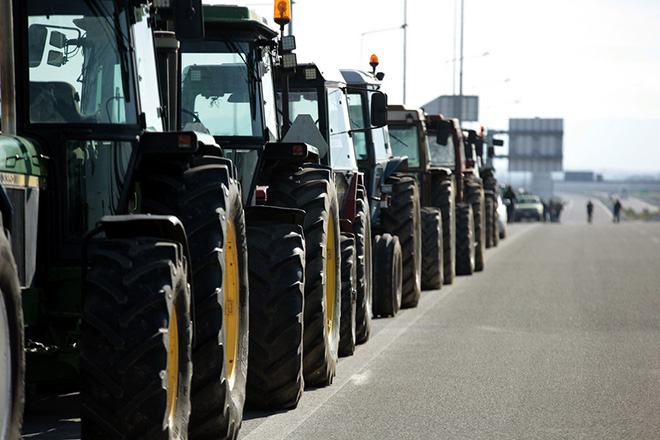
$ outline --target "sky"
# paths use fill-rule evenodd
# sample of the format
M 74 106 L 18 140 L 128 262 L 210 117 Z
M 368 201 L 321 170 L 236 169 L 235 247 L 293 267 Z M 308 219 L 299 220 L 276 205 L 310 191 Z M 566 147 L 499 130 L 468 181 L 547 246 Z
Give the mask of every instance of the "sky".
M 660 178 L 660 11 L 659 0 L 463 0 L 463 95 L 479 95 L 479 124 L 494 130 L 507 130 L 509 118 L 562 118 L 564 122 L 564 170 L 590 170 L 608 175 L 618 171 L 629 174 L 649 174 Z M 460 85 L 459 62 L 461 0 L 295 0 L 292 9 L 292 30 L 296 37 L 298 62 L 316 62 L 325 66 L 370 70 L 369 57 L 375 53 L 381 62 L 377 69 L 385 73 L 383 87 L 390 103 L 403 103 L 410 107 L 420 107 L 441 95 L 458 94 Z M 249 6 L 265 16 L 273 26 L 273 3 L 260 0 L 237 1 L 233 3 Z M 404 103 L 404 10 L 406 24 L 406 74 Z M 506 155 L 506 147 L 498 152 Z

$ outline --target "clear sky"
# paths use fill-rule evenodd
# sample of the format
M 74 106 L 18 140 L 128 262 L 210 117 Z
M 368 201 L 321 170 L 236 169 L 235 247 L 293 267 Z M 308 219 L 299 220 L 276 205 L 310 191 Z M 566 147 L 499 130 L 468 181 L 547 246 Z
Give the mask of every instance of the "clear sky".
M 464 0 L 463 94 L 480 96 L 480 123 L 492 129 L 508 129 L 508 118 L 564 118 L 564 166 L 566 170 L 622 171 L 660 175 L 660 0 Z M 440 95 L 458 93 L 460 80 L 455 59 L 459 56 L 460 0 L 295 0 L 292 11 L 293 33 L 296 37 L 299 62 L 313 61 L 342 68 L 369 68 L 369 56 L 375 52 L 380 60 L 379 70 L 385 72 L 384 89 L 391 103 L 403 102 L 403 42 L 404 4 L 407 3 L 406 106 L 420 107 Z M 247 0 L 234 2 L 252 7 L 272 21 L 273 11 L 272 1 Z

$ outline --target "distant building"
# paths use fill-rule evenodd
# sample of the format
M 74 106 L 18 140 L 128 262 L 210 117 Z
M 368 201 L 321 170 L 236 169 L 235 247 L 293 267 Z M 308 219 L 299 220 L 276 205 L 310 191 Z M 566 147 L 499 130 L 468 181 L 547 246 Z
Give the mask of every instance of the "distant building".
M 591 182 L 596 181 L 598 176 L 592 171 L 566 171 L 564 174 L 564 180 L 568 182 Z M 600 177 L 602 181 L 602 176 L 600 176 Z
M 531 173 L 531 191 L 544 199 L 550 199 L 553 195 L 552 172 L 563 172 L 563 119 L 552 119 L 532 118 L 530 119 L 509 119 L 509 141 L 508 168 L 509 172 L 524 172 Z

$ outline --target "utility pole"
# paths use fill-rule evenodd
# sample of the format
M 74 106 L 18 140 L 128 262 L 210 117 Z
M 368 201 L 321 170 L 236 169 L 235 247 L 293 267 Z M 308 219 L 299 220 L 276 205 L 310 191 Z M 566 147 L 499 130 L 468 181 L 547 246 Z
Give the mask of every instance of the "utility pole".
M 406 105 L 406 84 L 407 80 L 406 76 L 407 72 L 407 0 L 404 0 L 404 22 L 402 26 L 403 30 L 403 91 L 403 104 Z
M 459 67 L 459 91 L 458 104 L 457 115 L 462 124 L 463 120 L 463 57 L 463 53 L 464 19 L 464 0 L 461 0 L 460 23 L 460 44 Z

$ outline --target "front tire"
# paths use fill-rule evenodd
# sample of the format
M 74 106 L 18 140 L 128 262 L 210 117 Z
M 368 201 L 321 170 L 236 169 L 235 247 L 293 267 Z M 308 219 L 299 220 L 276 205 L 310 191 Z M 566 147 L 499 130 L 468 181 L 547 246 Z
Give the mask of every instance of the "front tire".
M 192 371 L 191 353 L 192 333 L 190 314 L 190 295 L 185 258 L 181 244 L 148 237 L 131 239 L 107 239 L 100 242 L 92 257 L 92 269 L 87 278 L 87 288 L 83 306 L 81 352 L 81 438 L 104 439 L 108 438 L 183 439 L 187 437 L 188 421 L 190 410 L 189 393 Z
M 381 226 L 382 230 L 398 237 L 401 245 L 403 268 L 403 293 L 401 306 L 404 308 L 417 306 L 421 293 L 421 269 L 422 261 L 421 218 L 419 192 L 415 179 L 411 177 L 393 175 L 387 179 L 387 183 L 392 185 L 391 206 L 381 210 Z
M 21 294 L 15 261 L 10 248 L 9 242 L 4 232 L 0 229 L 0 295 L 2 299 L 0 306 L 0 378 L 0 435 L 9 440 L 17 440 L 21 438 L 21 431 L 25 401 L 25 363 L 24 340 L 24 326 Z
M 422 208 L 421 212 L 422 218 L 422 290 L 432 290 L 441 289 L 443 282 L 443 233 L 441 212 L 435 208 Z
M 456 209 L 456 241 L 457 245 L 456 256 L 456 275 L 472 275 L 475 267 L 475 261 L 474 220 L 472 212 L 472 206 L 468 203 L 458 203 Z
M 341 232 L 341 237 L 341 306 L 340 329 L 339 356 L 345 357 L 353 355 L 355 351 L 356 341 L 356 304 L 357 294 L 355 286 L 356 274 L 356 257 L 355 238 L 353 234 Z
M 398 237 L 387 233 L 375 236 L 373 249 L 374 253 L 374 279 L 373 315 L 381 317 L 394 317 L 400 309 L 402 298 L 402 288 L 403 268 L 402 263 L 401 248 Z
M 371 326 L 372 310 L 373 299 L 372 252 L 371 218 L 370 213 L 366 190 L 362 189 L 358 189 L 358 195 L 356 203 L 356 215 L 353 225 L 353 232 L 355 236 L 356 244 L 356 282 L 357 296 L 356 319 L 356 335 L 358 344 L 366 343 L 369 338 Z
M 455 276 L 456 256 L 456 228 L 455 205 L 456 190 L 454 180 L 452 176 L 445 176 L 437 185 L 432 192 L 432 205 L 440 210 L 442 214 L 443 242 L 443 263 L 444 267 L 443 274 L 443 284 L 452 284 Z
M 495 238 L 497 225 L 497 221 L 495 207 L 495 201 L 492 191 L 484 191 L 485 224 L 486 228 L 486 249 L 496 246 L 496 240 Z
M 474 218 L 475 244 L 475 271 L 482 271 L 485 266 L 485 251 L 486 247 L 485 243 L 486 237 L 485 209 L 484 192 L 481 181 L 475 178 L 466 181 L 467 202 L 471 204 Z

